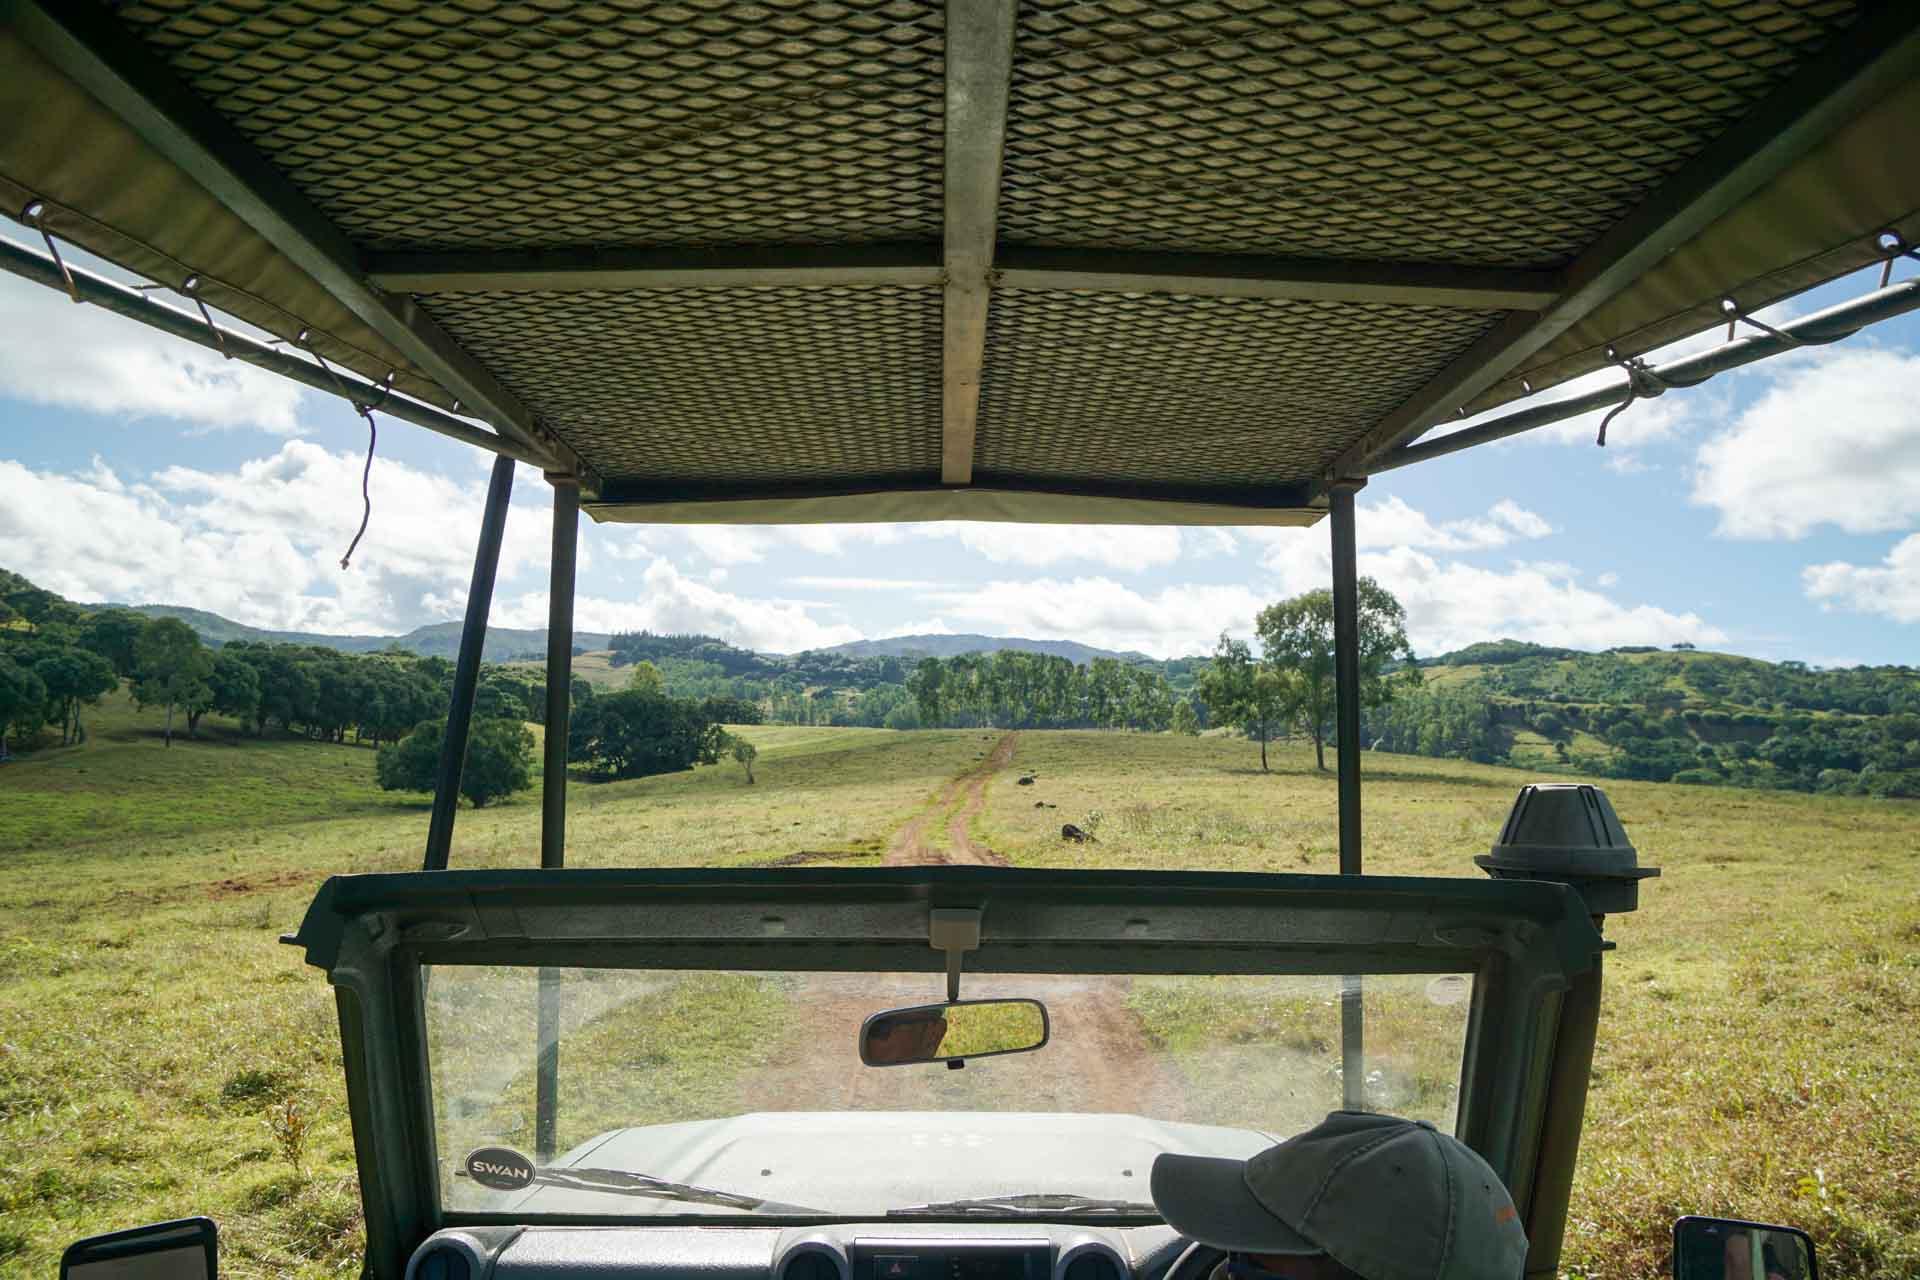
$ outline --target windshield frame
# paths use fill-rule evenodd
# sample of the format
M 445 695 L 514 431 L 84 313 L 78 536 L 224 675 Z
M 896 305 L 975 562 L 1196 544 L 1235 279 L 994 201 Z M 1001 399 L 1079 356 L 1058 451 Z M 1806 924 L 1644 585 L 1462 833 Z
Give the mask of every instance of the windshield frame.
M 440 1227 L 540 1222 L 558 1225 L 796 1225 L 865 1220 L 866 1215 L 523 1215 L 447 1210 L 441 1203 L 421 977 L 423 965 L 488 964 L 605 968 L 944 972 L 944 956 L 928 943 L 928 914 L 934 907 L 982 909 L 981 946 L 964 957 L 967 973 L 1203 974 L 1472 973 L 1475 983 L 1461 1071 L 1458 1136 L 1485 1156 L 1523 1203 L 1537 1158 L 1561 991 L 1594 965 L 1603 943 L 1578 894 L 1556 883 L 1423 877 L 1351 877 L 1192 872 L 1050 872 L 1000 868 L 928 867 L 887 869 L 449 871 L 333 877 L 323 885 L 293 942 L 337 989 L 348 1097 L 365 1212 L 371 1273 L 399 1280 L 411 1249 Z M 1045 1220 L 1115 1225 L 1157 1218 L 1060 1213 Z

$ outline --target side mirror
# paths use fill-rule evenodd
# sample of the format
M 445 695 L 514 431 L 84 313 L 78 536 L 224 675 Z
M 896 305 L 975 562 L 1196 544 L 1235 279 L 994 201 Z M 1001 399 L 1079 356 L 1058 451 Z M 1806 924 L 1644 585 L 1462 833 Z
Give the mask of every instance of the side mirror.
M 861 1061 L 868 1066 L 886 1066 L 943 1061 L 956 1068 L 967 1059 L 1036 1050 L 1046 1044 L 1051 1030 L 1044 1005 L 1032 999 L 962 1001 L 889 1010 L 869 1016 L 861 1027 L 859 1046 Z
M 60 1280 L 217 1280 L 217 1228 L 210 1218 L 196 1217 L 149 1225 L 84 1239 L 69 1246 L 61 1257 Z
M 1690 1216 L 1679 1219 L 1674 1226 L 1673 1270 L 1674 1280 L 1817 1280 L 1813 1242 L 1805 1232 L 1791 1227 L 1708 1217 Z

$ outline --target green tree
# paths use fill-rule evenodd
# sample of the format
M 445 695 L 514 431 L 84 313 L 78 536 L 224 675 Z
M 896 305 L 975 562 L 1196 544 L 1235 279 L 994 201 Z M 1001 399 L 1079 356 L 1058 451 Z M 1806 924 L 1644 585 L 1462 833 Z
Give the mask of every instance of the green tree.
M 1213 658 L 1197 677 L 1196 692 L 1207 707 L 1212 723 L 1234 727 L 1260 742 L 1262 771 L 1269 771 L 1267 744 L 1284 720 L 1284 710 L 1291 696 L 1290 681 L 1253 657 L 1249 645 L 1222 632 Z
M 483 718 L 471 722 L 465 761 L 461 773 L 460 792 L 476 809 L 532 786 L 533 734 L 522 721 L 503 718 Z M 444 719 L 422 722 L 404 738 L 380 748 L 376 761 L 376 781 L 383 790 L 432 791 L 436 785 L 439 758 L 445 731 Z
M 677 771 L 718 760 L 724 733 L 698 702 L 625 690 L 600 696 L 576 709 L 569 726 L 569 756 L 590 763 L 600 773 L 617 779 Z
M 1195 736 L 1199 733 L 1198 718 L 1190 701 L 1184 697 L 1174 702 L 1171 719 L 1171 728 L 1176 735 Z
M 741 765 L 745 771 L 747 780 L 750 785 L 754 784 L 753 766 L 758 754 L 756 746 L 746 739 L 737 735 L 726 735 L 732 758 Z
M 47 718 L 59 720 L 63 744 L 81 740 L 80 708 L 96 704 L 104 695 L 117 687 L 119 682 L 112 666 L 105 658 L 84 648 L 62 646 L 50 648 L 33 662 L 33 671 L 44 686 Z
M 130 610 L 109 609 L 94 613 L 85 618 L 79 628 L 79 642 L 81 646 L 107 660 L 118 677 L 132 678 L 135 668 L 135 648 L 148 620 Z
M 4 652 L 0 652 L 0 760 L 7 756 L 7 737 L 10 730 L 23 736 L 39 729 L 46 700 L 45 687 L 33 670 L 16 662 Z
M 164 705 L 166 712 L 164 743 L 170 748 L 174 708 L 194 705 L 212 697 L 207 682 L 213 667 L 213 660 L 191 627 L 176 618 L 150 619 L 136 643 L 133 694 L 139 706 Z
M 660 670 L 652 661 L 642 660 L 634 664 L 625 686 L 627 691 L 654 696 L 662 696 L 666 693 L 664 676 Z
M 1335 713 L 1334 620 L 1332 592 L 1323 588 L 1262 609 L 1255 623 L 1266 664 L 1290 677 L 1284 713 L 1313 738 L 1318 769 L 1325 770 L 1324 745 L 1332 730 Z M 1359 700 L 1363 708 L 1380 707 L 1391 701 L 1401 683 L 1419 683 L 1418 668 L 1405 632 L 1405 612 L 1395 597 L 1369 577 L 1358 579 L 1358 662 L 1360 674 Z M 1389 673 L 1388 665 L 1397 661 L 1402 665 L 1402 674 Z
M 188 707 L 189 733 L 195 732 L 201 715 L 209 709 L 231 717 L 244 725 L 254 719 L 261 699 L 260 675 L 252 665 L 240 657 L 222 650 L 215 657 L 207 680 L 208 694 L 207 699 Z

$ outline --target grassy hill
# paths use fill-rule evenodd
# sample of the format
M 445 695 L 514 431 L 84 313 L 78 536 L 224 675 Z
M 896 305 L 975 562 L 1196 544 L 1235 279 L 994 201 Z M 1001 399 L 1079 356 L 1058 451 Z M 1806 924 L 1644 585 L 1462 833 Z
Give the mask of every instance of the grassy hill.
M 949 658 L 963 654 L 990 653 L 1007 650 L 1063 657 L 1083 666 L 1096 658 L 1109 658 L 1129 662 L 1150 662 L 1154 660 L 1143 654 L 1109 650 L 1068 640 L 1042 640 L 969 634 L 914 634 L 881 639 L 856 641 L 830 647 L 821 651 L 856 658 L 892 657 L 914 659 L 925 657 Z
M 1896 666 L 1825 670 L 1707 651 L 1634 648 L 1591 653 L 1504 641 L 1479 644 L 1421 665 L 1421 689 L 1367 720 L 1374 739 L 1389 750 L 1513 763 L 1581 773 L 1724 785 L 1920 796 L 1920 669 Z
M 390 648 L 402 649 L 423 656 L 456 657 L 465 624 L 457 622 L 426 625 L 398 635 L 347 635 L 263 629 L 242 624 L 204 610 L 174 605 L 121 605 L 97 604 L 81 606 L 88 609 L 127 608 L 147 616 L 179 618 L 193 628 L 208 645 L 217 646 L 236 641 L 309 645 L 351 652 L 374 652 Z M 489 662 L 502 662 L 535 654 L 544 656 L 548 637 L 545 629 L 523 629 L 489 626 L 482 656 Z M 606 649 L 610 638 L 606 633 L 577 632 L 574 647 L 582 649 Z
M 417 867 L 427 826 L 425 799 L 375 791 L 371 749 L 299 740 L 249 738 L 209 716 L 201 741 L 159 746 L 152 719 L 110 701 L 88 743 L 0 769 L 0 1167 L 0 1274 L 52 1274 L 61 1245 L 84 1234 L 195 1209 L 221 1221 L 224 1275 L 316 1279 L 352 1269 L 360 1231 L 331 992 L 276 936 L 294 925 L 324 875 Z M 1565 1264 L 1570 1274 L 1656 1280 L 1672 1215 L 1701 1211 L 1796 1223 L 1814 1232 L 1828 1275 L 1897 1280 L 1920 1270 L 1920 1072 L 1910 1030 L 1920 1013 L 1915 809 L 1849 797 L 1718 791 L 1627 782 L 1607 786 L 1632 838 L 1664 875 L 1645 884 L 1640 912 L 1611 920 L 1608 990 Z M 1333 783 L 1300 747 L 1277 748 L 1274 774 L 1258 774 L 1253 745 L 1230 737 L 1028 731 L 970 819 L 972 838 L 1020 866 L 1218 868 L 1329 873 L 1337 866 Z M 762 726 L 744 729 L 761 747 L 754 787 L 730 764 L 630 782 L 570 785 L 569 866 L 871 865 L 908 822 L 941 809 L 956 777 L 971 776 L 999 734 Z M 1368 870 L 1378 873 L 1477 876 L 1470 857 L 1491 842 L 1525 773 L 1456 761 L 1367 755 Z M 538 792 L 458 817 L 453 866 L 531 866 L 538 857 Z M 290 1105 L 310 1124 L 296 1169 L 268 1122 Z M 1097 827 L 1098 845 L 1063 844 L 1062 820 Z

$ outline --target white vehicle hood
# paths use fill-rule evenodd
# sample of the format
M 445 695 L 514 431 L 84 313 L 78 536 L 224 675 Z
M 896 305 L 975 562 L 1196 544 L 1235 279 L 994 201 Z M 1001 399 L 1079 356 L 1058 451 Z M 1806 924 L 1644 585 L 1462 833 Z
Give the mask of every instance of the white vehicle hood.
M 1147 1202 L 1152 1160 L 1165 1151 L 1243 1159 L 1280 1140 L 1276 1135 L 1244 1129 L 1166 1122 L 1123 1114 L 941 1112 L 758 1112 L 729 1118 L 611 1130 L 566 1153 L 554 1166 L 612 1169 L 849 1216 L 879 1216 L 889 1209 L 936 1201 L 1040 1193 Z M 501 1195 L 500 1212 L 632 1215 L 737 1213 L 724 1207 L 565 1188 L 541 1187 Z

